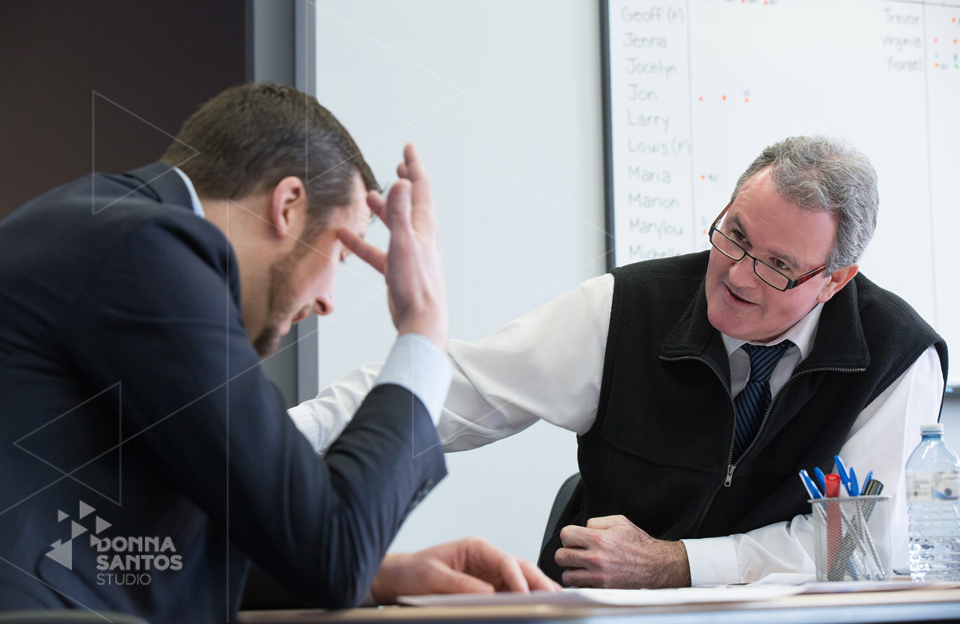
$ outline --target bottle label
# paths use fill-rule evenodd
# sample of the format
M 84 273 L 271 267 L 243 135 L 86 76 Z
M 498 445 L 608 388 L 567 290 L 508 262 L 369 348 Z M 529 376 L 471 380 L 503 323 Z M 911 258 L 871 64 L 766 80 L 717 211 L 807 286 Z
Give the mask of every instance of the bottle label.
M 944 500 L 960 500 L 960 473 L 954 472 L 937 472 L 919 471 L 917 472 L 907 472 L 906 477 L 906 493 L 908 502 L 926 502 Z

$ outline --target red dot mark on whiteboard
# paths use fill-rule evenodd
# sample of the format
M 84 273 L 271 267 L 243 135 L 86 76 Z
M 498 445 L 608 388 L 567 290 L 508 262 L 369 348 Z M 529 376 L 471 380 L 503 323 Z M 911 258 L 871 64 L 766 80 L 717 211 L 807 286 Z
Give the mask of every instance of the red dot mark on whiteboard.
M 726 95 L 723 95 L 722 98 L 723 101 L 726 101 L 727 97 Z
M 700 96 L 699 99 L 699 101 L 703 101 L 704 97 L 703 99 L 703 96 Z
M 745 98 L 744 100 L 746 102 L 744 103 L 749 102 L 749 98 Z
M 701 179 L 705 179 L 705 175 L 701 175 Z

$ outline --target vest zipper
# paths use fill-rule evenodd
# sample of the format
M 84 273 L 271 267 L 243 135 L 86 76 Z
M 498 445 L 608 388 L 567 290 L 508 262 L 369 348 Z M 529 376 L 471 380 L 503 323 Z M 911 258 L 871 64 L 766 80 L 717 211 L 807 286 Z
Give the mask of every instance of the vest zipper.
M 730 487 L 735 469 L 736 469 L 736 465 L 732 464 L 728 464 L 726 478 L 724 484 L 725 487 Z
M 773 396 L 759 427 L 757 432 L 746 449 L 742 453 L 741 457 L 745 456 L 755 444 L 763 430 L 777 398 L 787 385 L 798 377 L 808 373 L 817 372 L 865 372 L 865 368 L 854 369 L 829 367 L 819 367 L 821 368 L 810 369 L 796 373 L 789 378 L 784 383 Z M 724 486 L 729 487 L 732 479 L 732 470 L 728 468 L 728 476 Z
M 737 411 L 733 399 L 731 391 L 721 373 L 711 362 L 703 358 L 692 356 L 683 356 L 675 358 L 668 358 L 660 356 L 664 361 L 694 360 L 702 362 L 708 366 L 714 373 L 725 389 L 733 411 L 734 424 L 729 449 L 728 456 L 726 477 L 722 486 L 715 488 L 708 502 L 698 520 L 695 528 L 692 534 L 697 535 L 715 498 L 720 491 L 722 487 L 730 487 L 736 466 L 733 462 L 733 452 L 737 419 Z
M 726 391 L 733 410 L 734 421 L 727 463 L 726 476 L 722 486 L 715 488 L 696 525 L 693 535 L 697 535 L 716 497 L 723 487 L 731 487 L 733 476 L 738 464 L 733 462 L 733 458 L 737 420 L 738 416 L 731 391 L 721 374 L 712 363 L 703 358 L 692 356 L 685 356 L 674 358 L 659 357 L 665 361 L 694 360 L 703 362 L 715 373 Z M 815 372 L 865 372 L 865 368 L 852 369 L 848 368 L 820 367 L 793 374 L 778 390 L 772 398 L 756 434 L 748 446 L 740 456 L 744 458 L 759 438 L 771 412 L 776 399 L 787 385 L 804 374 Z

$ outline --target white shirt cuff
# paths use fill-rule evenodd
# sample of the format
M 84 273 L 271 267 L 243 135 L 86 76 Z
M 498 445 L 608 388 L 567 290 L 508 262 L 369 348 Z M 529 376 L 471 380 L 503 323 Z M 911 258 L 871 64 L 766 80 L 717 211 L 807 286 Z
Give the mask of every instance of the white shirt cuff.
M 691 586 L 719 585 L 736 584 L 740 582 L 740 577 L 738 557 L 733 538 L 728 537 L 717 537 L 685 540 L 681 540 L 686 550 L 691 578 Z
M 324 451 L 322 441 L 322 435 L 317 421 L 310 412 L 304 409 L 306 402 L 288 409 L 288 414 L 296 426 L 306 438 L 316 453 L 322 455 Z
M 447 355 L 429 339 L 419 334 L 408 333 L 400 336 L 394 345 L 382 369 L 375 385 L 394 384 L 402 386 L 418 397 L 425 405 L 435 425 L 438 424 L 449 389 L 452 376 L 451 368 Z

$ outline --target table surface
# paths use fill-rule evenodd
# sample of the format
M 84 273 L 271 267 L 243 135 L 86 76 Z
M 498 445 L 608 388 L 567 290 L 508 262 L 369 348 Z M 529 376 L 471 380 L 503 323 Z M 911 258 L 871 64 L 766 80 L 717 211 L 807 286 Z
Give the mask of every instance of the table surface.
M 608 624 L 624 624 L 639 620 L 646 624 L 668 623 L 674 624 L 775 622 L 779 624 L 889 622 L 906 622 L 960 620 L 960 589 L 938 590 L 916 590 L 861 593 L 795 595 L 774 600 L 744 603 L 724 603 L 639 607 L 609 607 L 537 605 L 472 607 L 389 607 L 352 609 L 339 611 L 307 610 L 241 612 L 238 619 L 241 624 L 340 623 L 344 624 L 429 622 L 434 623 L 470 620 L 490 622 L 560 622 L 587 621 Z

